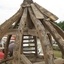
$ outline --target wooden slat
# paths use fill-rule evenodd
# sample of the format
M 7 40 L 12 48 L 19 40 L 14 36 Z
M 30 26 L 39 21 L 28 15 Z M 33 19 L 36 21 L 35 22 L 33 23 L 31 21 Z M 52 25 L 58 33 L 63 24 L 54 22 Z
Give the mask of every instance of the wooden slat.
M 24 64 L 32 64 L 25 55 L 22 54 L 21 56 L 21 60 L 22 60 Z
M 14 50 L 13 54 L 14 58 L 13 60 L 13 64 L 21 64 L 20 55 L 21 57 L 21 48 L 22 44 L 21 46 L 22 42 L 22 39 L 24 28 L 27 18 L 27 8 L 25 8 L 23 14 L 21 18 L 19 27 L 18 28 L 18 33 L 16 35 L 16 41 Z
M 23 48 L 34 48 L 36 46 L 23 46 Z
M 36 42 L 23 42 L 23 44 L 34 44 Z
M 35 40 L 32 38 L 25 38 L 22 40 Z
M 59 18 L 55 16 L 55 15 L 48 11 L 47 10 L 36 3 L 34 3 L 36 6 L 41 12 L 43 14 L 48 17 L 53 21 L 55 21 Z
M 33 22 L 38 33 L 38 35 L 40 39 L 43 51 L 44 55 L 45 63 L 48 64 L 54 64 L 53 58 L 53 54 L 51 46 L 49 42 L 49 40 L 46 34 L 45 28 L 44 27 L 40 21 L 36 19 L 32 12 L 30 8 L 29 9 L 30 16 L 32 20 L 32 22 Z
M 24 50 L 22 51 L 27 52 L 32 51 L 32 52 L 36 50 Z
M 64 32 L 60 27 L 55 24 L 56 23 L 51 22 L 51 23 L 57 31 L 62 37 L 64 40 Z
M 31 6 L 36 18 L 39 19 L 43 19 L 45 17 L 43 15 L 37 8 L 34 4 L 31 4 Z
M 22 14 L 22 7 L 21 10 L 20 10 L 14 15 L 9 19 L 4 22 L 0 27 L 0 37 L 1 39 L 3 35 L 4 36 L 7 32 L 11 26 L 14 22 L 18 21 Z
M 64 56 L 64 41 L 61 36 L 60 36 L 56 30 L 50 22 L 46 20 L 45 20 L 43 21 L 42 21 L 45 26 L 50 32 L 56 41 L 58 45 L 59 46 L 62 53 Z

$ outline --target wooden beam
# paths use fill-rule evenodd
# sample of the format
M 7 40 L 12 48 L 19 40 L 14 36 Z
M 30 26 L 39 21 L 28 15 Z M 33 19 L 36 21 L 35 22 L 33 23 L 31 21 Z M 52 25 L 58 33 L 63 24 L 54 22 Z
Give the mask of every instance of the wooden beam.
M 47 33 L 51 46 L 53 46 L 52 39 L 52 37 L 50 33 Z
M 43 19 L 45 17 L 43 15 L 37 8 L 34 4 L 31 4 L 31 6 L 36 18 L 39 19 Z
M 0 37 L 1 39 L 3 35 L 4 36 L 7 32 L 11 26 L 14 22 L 18 21 L 22 14 L 22 6 L 21 9 L 14 15 L 9 19 L 5 21 L 1 26 L 0 24 Z
M 45 64 L 54 64 L 53 58 L 53 54 L 51 46 L 49 42 L 49 39 L 48 38 L 44 27 L 40 21 L 36 19 L 32 12 L 30 8 L 29 9 L 30 16 L 32 20 L 32 22 L 33 22 L 38 33 L 38 35 L 40 39 L 43 51 L 44 54 Z
M 5 44 L 4 51 L 4 55 L 5 53 L 4 59 L 6 59 L 8 55 L 8 48 L 10 41 L 12 35 L 8 35 L 7 38 L 7 40 Z
M 22 38 L 25 25 L 27 18 L 27 8 L 25 8 L 23 14 L 21 18 L 19 27 L 18 28 L 18 33 L 16 35 L 16 41 L 14 50 L 13 54 L 14 58 L 13 60 L 13 64 L 21 64 L 21 59 L 20 61 L 21 55 L 21 50 Z
M 43 25 L 45 26 L 52 35 L 53 37 L 56 41 L 58 45 L 59 46 L 62 53 L 64 56 L 64 40 L 62 38 L 53 26 L 48 20 L 44 20 L 43 22 L 42 20 Z
M 22 34 L 27 35 L 31 35 L 39 37 L 38 36 L 37 31 L 34 29 L 24 29 L 24 33 Z M 16 34 L 18 31 L 18 29 L 9 29 L 9 31 L 5 34 L 9 35 L 13 34 L 11 35 L 16 35 Z
M 10 41 L 12 34 L 9 34 L 7 37 L 7 42 L 6 40 L 4 51 L 5 55 L 4 59 L 6 59 L 8 55 L 8 48 Z M 19 22 L 18 20 L 12 28 L 13 30 L 17 25 L 18 21 Z
M 54 27 L 61 36 L 64 40 L 64 31 L 58 26 L 53 22 L 50 22 Z
M 22 53 L 21 58 L 22 62 L 25 64 L 32 64 L 28 58 L 23 54 Z
M 36 3 L 34 3 L 36 6 L 41 12 L 43 14 L 48 17 L 53 21 L 55 21 L 59 18 L 55 16 L 55 15 L 48 11 L 47 10 Z
M 37 37 L 36 36 L 32 36 L 34 37 L 35 47 L 35 52 L 36 58 L 38 56 L 37 45 Z

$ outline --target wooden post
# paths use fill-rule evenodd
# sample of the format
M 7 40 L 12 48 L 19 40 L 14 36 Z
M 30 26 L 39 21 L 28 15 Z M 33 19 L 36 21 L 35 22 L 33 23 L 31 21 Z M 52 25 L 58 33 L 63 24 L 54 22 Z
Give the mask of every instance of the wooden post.
M 35 54 L 37 58 L 37 41 L 36 36 L 33 36 L 35 41 Z
M 38 35 L 40 39 L 42 46 L 43 52 L 44 54 L 45 64 L 54 64 L 53 58 L 53 54 L 51 46 L 49 42 L 49 40 L 46 34 L 44 27 L 40 21 L 36 19 L 32 12 L 30 8 L 29 9 L 29 13 L 33 23 L 34 23 L 36 29 L 38 33 Z
M 27 18 L 27 8 L 25 8 L 23 14 L 21 18 L 19 27 L 18 28 L 18 33 L 16 35 L 16 41 L 14 50 L 13 54 L 14 58 L 13 60 L 13 64 L 21 64 L 21 50 L 22 38 L 25 25 Z
M 10 41 L 12 35 L 8 35 L 7 38 L 7 40 L 5 44 L 5 48 L 4 51 L 5 55 L 4 59 L 6 59 L 8 55 L 8 48 Z
M 52 37 L 50 33 L 47 33 L 51 46 L 53 46 L 52 39 Z
M 50 32 L 57 43 L 60 48 L 61 51 L 64 56 L 64 41 L 60 35 L 58 33 L 51 23 L 47 20 L 43 20 L 45 21 L 42 21 L 43 25 L 49 30 L 47 31 L 51 31 Z
M 7 40 L 5 44 L 5 47 L 4 51 L 5 55 L 4 59 L 6 59 L 8 54 L 8 48 L 10 41 L 12 34 L 11 34 L 7 36 Z M 18 20 L 12 28 L 13 29 L 17 26 L 18 22 Z
M 50 22 L 54 27 L 63 39 L 64 39 L 64 31 L 58 26 L 53 22 Z

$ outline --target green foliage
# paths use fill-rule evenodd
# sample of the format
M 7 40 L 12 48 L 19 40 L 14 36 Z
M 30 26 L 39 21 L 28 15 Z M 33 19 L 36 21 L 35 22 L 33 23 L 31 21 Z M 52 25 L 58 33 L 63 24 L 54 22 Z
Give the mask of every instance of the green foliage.
M 57 58 L 61 58 L 62 56 L 61 51 L 54 50 L 54 56 Z
M 58 23 L 56 23 L 60 28 L 64 30 L 64 20 L 62 23 L 61 21 Z

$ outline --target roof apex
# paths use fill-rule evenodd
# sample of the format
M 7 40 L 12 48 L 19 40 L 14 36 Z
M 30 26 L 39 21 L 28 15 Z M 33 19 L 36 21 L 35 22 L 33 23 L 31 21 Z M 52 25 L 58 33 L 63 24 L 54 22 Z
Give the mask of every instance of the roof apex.
M 29 4 L 33 3 L 33 0 L 24 0 L 23 3 L 28 3 Z

